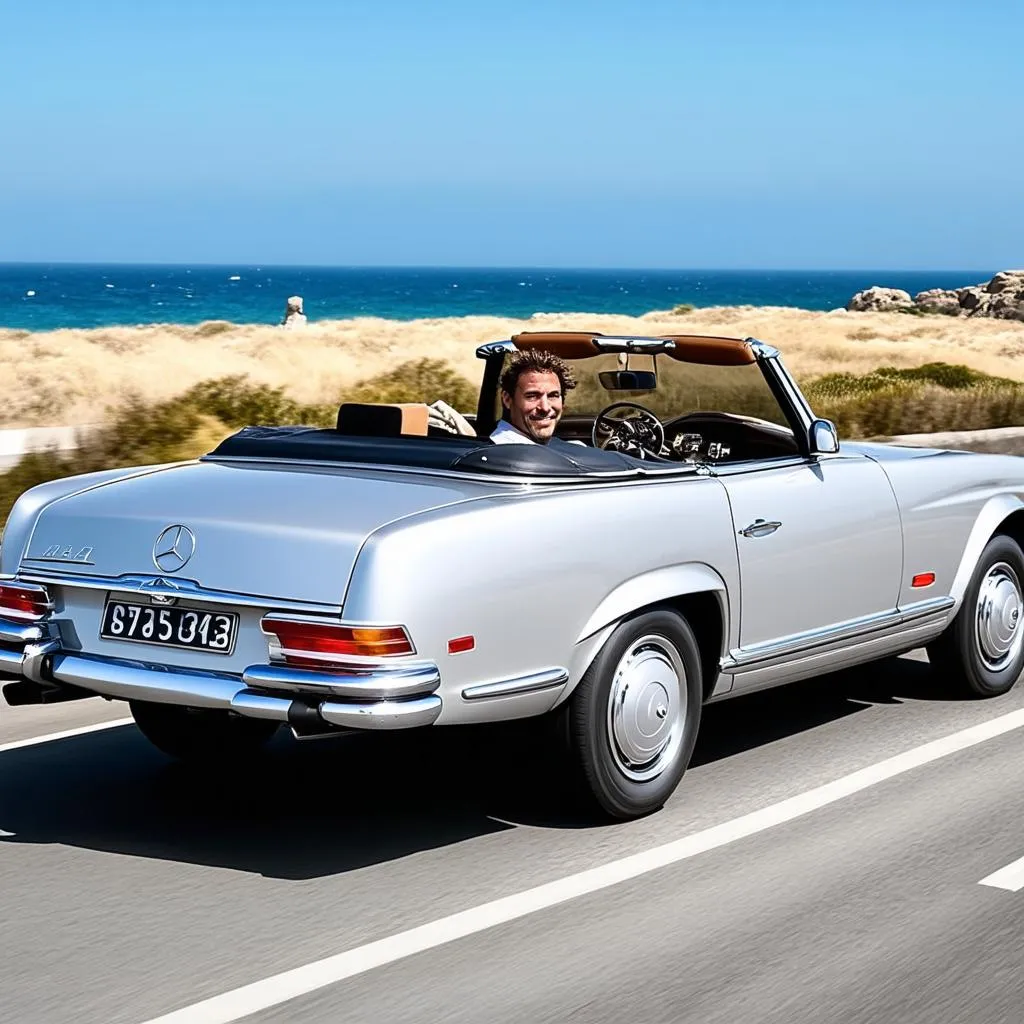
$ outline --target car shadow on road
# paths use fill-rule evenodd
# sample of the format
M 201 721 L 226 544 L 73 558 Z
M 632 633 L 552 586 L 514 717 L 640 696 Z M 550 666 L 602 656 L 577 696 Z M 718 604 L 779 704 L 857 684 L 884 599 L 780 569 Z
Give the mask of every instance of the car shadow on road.
M 0 829 L 12 834 L 2 844 L 55 844 L 234 869 L 278 878 L 305 879 L 334 875 L 525 825 L 562 829 L 595 827 L 601 823 L 578 798 L 571 763 L 550 734 L 529 722 L 479 728 L 434 729 L 406 735 L 363 736 L 299 743 L 283 732 L 262 758 L 216 771 L 201 771 L 171 762 L 157 752 L 130 726 L 4 752 L 0 757 Z M 710 764 L 788 736 L 828 725 L 873 705 L 939 697 L 927 665 L 901 659 L 707 707 L 693 766 Z

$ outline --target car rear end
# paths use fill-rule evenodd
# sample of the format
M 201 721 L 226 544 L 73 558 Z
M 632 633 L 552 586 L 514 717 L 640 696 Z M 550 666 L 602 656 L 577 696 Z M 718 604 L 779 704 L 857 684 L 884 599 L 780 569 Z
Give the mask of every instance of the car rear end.
M 432 724 L 441 711 L 438 666 L 420 657 L 403 622 L 346 622 L 343 613 L 344 592 L 360 549 L 373 530 L 397 519 L 475 496 L 475 488 L 372 473 L 339 474 L 297 469 L 265 470 L 202 464 L 158 472 L 68 495 L 44 506 L 27 531 L 4 539 L 4 569 L 11 567 L 11 545 L 19 545 L 17 571 L 0 580 L 0 671 L 10 681 L 2 688 L 9 704 L 43 703 L 94 695 L 145 703 L 227 712 L 246 718 L 290 724 L 299 736 L 341 729 L 394 729 Z

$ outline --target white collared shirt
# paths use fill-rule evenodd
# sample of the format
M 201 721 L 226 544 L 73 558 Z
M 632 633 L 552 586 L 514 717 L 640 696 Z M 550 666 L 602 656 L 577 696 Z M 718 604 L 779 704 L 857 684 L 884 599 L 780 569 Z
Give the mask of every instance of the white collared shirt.
M 500 420 L 494 430 L 490 435 L 490 440 L 496 444 L 536 444 L 537 442 L 517 429 L 509 422 L 505 420 Z

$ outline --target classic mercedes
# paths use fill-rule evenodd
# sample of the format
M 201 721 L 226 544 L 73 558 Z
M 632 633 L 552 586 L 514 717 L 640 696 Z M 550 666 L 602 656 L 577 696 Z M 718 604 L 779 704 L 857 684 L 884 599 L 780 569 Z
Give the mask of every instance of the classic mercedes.
M 938 672 L 982 698 L 1007 692 L 1023 670 L 1024 632 L 1020 622 L 1024 573 L 1024 461 L 1011 457 L 839 441 L 832 423 L 815 416 L 774 348 L 755 339 L 688 336 L 622 337 L 593 333 L 531 332 L 481 346 L 482 386 L 469 437 L 431 426 L 426 405 L 342 404 L 335 427 L 247 426 L 192 463 L 112 470 L 47 483 L 23 493 L 9 517 L 0 549 L 0 662 L 8 704 L 20 705 L 95 696 L 126 700 L 141 731 L 166 754 L 184 758 L 239 757 L 262 745 L 284 724 L 298 737 L 556 716 L 573 750 L 582 789 L 611 818 L 632 818 L 659 808 L 678 785 L 691 756 L 704 704 L 926 646 Z M 488 437 L 501 414 L 499 378 L 512 352 L 543 347 L 568 361 L 579 379 L 558 425 L 558 444 L 494 444 Z

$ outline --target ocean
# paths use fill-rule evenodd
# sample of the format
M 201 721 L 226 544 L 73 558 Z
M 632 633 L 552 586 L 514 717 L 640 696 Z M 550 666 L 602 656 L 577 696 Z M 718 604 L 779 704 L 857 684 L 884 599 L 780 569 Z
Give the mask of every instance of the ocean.
M 400 320 L 473 315 L 528 317 L 537 312 L 579 312 L 636 315 L 688 303 L 698 307 L 726 305 L 776 305 L 822 310 L 843 306 L 856 291 L 874 285 L 902 288 L 913 294 L 928 287 L 954 288 L 986 281 L 994 271 L 804 271 L 421 268 L 362 268 L 171 265 L 0 264 L 0 327 L 40 330 L 160 323 L 197 323 L 208 320 L 271 324 L 281 321 L 287 296 L 302 295 L 309 320 L 374 316 Z

